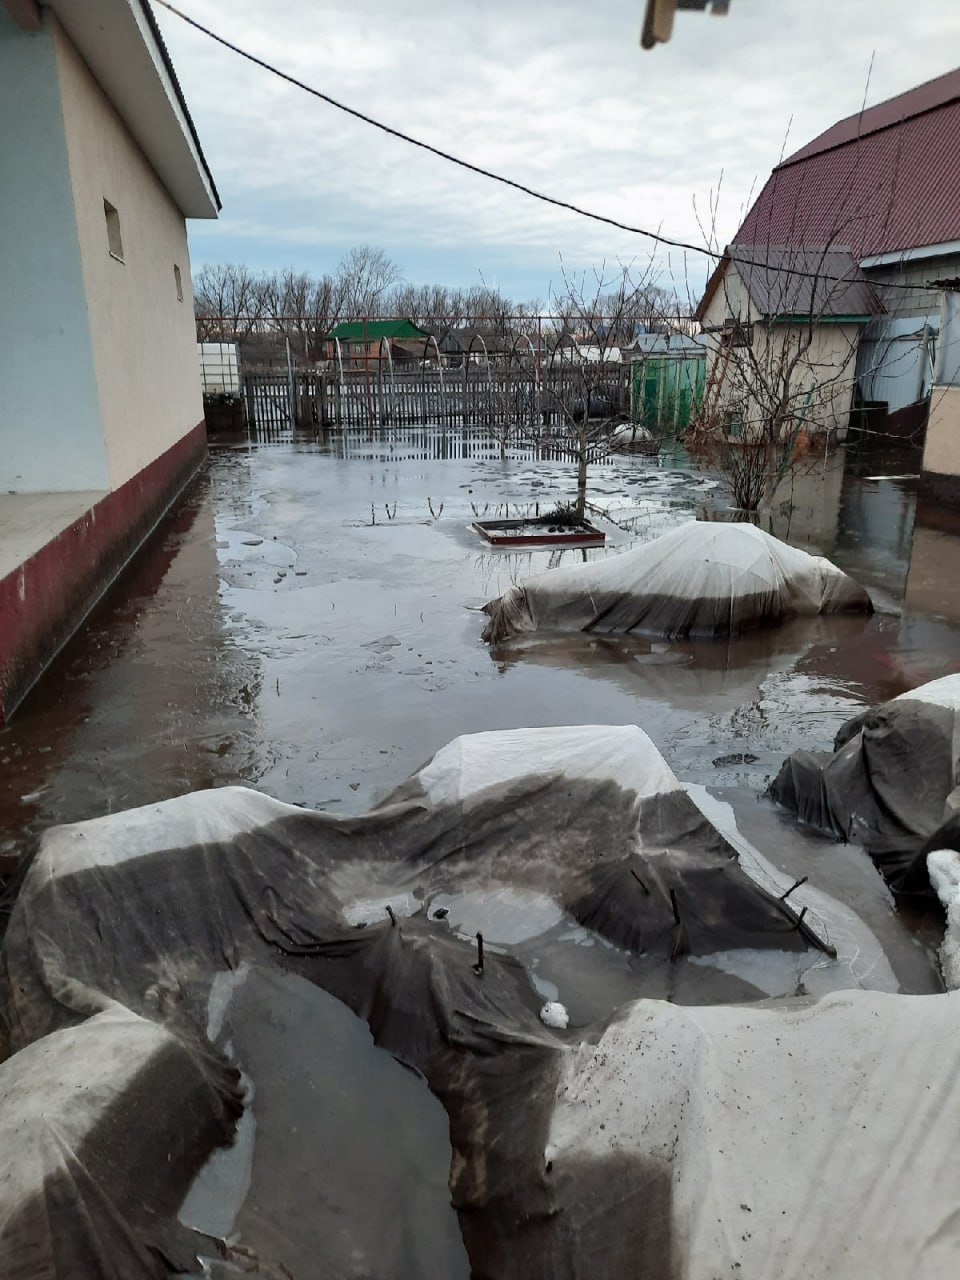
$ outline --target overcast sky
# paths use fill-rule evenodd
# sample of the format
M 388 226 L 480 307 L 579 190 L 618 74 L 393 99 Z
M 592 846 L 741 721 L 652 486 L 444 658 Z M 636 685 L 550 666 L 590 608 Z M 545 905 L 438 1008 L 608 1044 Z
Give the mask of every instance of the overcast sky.
M 177 0 L 184 11 L 247 50 L 372 116 L 484 167 L 613 218 L 702 245 L 718 188 L 716 237 L 728 240 L 773 165 L 841 117 L 877 102 L 951 69 L 960 59 L 960 3 L 955 0 L 732 0 L 728 17 L 679 13 L 671 42 L 647 53 L 638 46 L 643 0 L 484 0 L 484 4 L 398 4 L 393 0 Z M 562 258 L 572 268 L 619 259 L 647 266 L 651 243 L 551 208 L 438 160 L 350 118 L 225 50 L 159 6 L 155 8 L 224 204 L 220 221 L 190 223 L 193 269 L 207 262 L 244 262 L 257 270 L 291 266 L 318 274 L 333 270 L 342 252 L 361 242 L 381 247 L 399 264 L 407 281 L 468 285 L 484 280 L 518 299 L 549 298 Z M 659 251 L 655 267 L 661 283 L 698 290 L 707 272 L 704 258 Z

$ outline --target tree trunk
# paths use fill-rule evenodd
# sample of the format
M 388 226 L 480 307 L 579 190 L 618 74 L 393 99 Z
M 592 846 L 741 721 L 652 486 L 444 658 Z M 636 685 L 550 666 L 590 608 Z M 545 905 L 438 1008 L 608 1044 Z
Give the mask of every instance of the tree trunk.
M 587 452 L 585 447 L 581 447 L 578 457 L 577 496 L 575 512 L 577 518 L 582 521 L 585 517 L 587 474 Z

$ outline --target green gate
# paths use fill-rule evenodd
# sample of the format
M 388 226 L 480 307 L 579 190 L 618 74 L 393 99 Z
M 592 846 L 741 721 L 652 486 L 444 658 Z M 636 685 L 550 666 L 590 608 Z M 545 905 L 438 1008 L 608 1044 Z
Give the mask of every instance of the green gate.
M 693 415 L 702 402 L 704 389 L 706 357 L 705 353 L 694 356 L 652 356 L 633 362 L 631 384 L 631 420 L 659 433 L 680 433 L 688 426 Z

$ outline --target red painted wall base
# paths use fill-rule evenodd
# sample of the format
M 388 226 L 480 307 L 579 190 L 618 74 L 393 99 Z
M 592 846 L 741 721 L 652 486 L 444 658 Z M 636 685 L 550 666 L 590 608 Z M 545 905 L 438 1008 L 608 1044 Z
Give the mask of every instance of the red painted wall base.
M 206 453 L 205 425 L 201 422 L 176 444 L 55 537 L 0 582 L 0 724 L 6 720 L 147 537 L 201 465 Z

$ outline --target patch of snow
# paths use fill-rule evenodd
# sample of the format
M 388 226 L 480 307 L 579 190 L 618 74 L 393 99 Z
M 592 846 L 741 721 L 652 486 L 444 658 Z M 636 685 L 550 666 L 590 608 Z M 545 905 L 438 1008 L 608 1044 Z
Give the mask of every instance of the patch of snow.
M 454 931 L 471 940 L 480 931 L 486 943 L 514 945 L 545 933 L 564 920 L 565 914 L 560 905 L 547 895 L 506 885 L 493 885 L 452 894 L 438 894 L 430 900 L 429 915 L 437 908 L 445 910 L 447 922 Z
M 539 1015 L 541 1020 L 546 1026 L 557 1029 L 567 1029 L 569 1022 L 569 1012 L 562 1003 L 555 1001 L 548 1001 L 541 1009 Z
M 242 961 L 236 969 L 218 971 L 213 978 L 208 999 L 207 1039 L 214 1045 L 220 1036 L 226 1012 L 235 992 L 244 984 L 251 969 L 247 961 Z
M 535 959 L 531 963 L 528 973 L 532 986 L 547 1002 L 559 1000 L 559 988 L 552 982 L 538 973 L 537 968 L 539 961 Z

